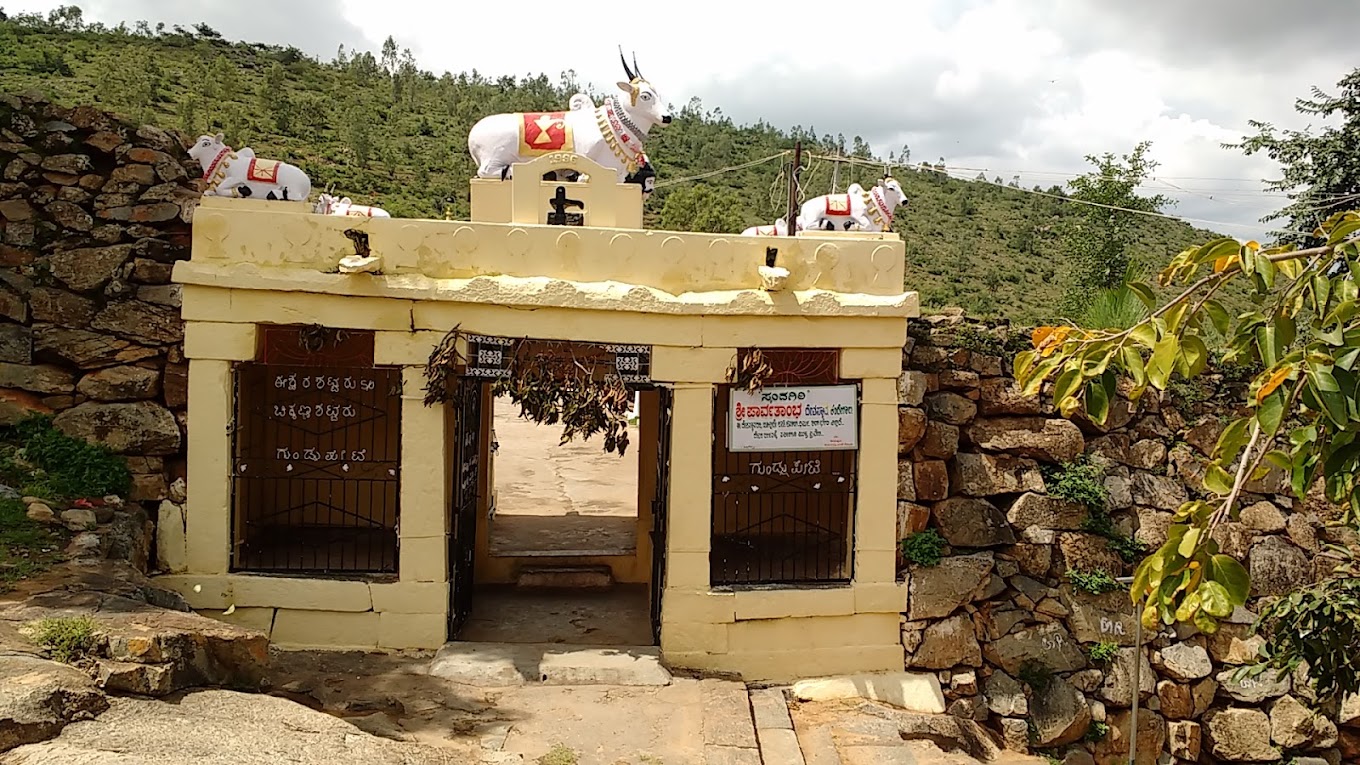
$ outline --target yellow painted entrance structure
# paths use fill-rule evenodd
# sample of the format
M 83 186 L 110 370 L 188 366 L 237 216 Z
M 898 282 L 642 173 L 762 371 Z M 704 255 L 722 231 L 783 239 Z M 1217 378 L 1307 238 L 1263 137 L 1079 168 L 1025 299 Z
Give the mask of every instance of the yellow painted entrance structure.
M 897 403 L 907 320 L 917 314 L 917 293 L 904 290 L 904 244 L 895 234 L 811 232 L 783 238 L 643 230 L 641 188 L 615 182 L 614 172 L 574 154 L 555 153 L 515 166 L 513 180 L 471 180 L 472 222 L 313 215 L 305 203 L 204 198 L 194 217 L 192 259 L 175 265 L 174 280 L 182 286 L 189 370 L 187 507 L 183 529 L 162 524 L 158 550 L 174 572 L 157 578 L 205 613 L 265 630 L 283 647 L 436 648 L 450 639 L 459 591 L 473 579 L 453 550 L 471 541 L 482 578 L 505 579 L 511 573 L 486 560 L 485 522 L 490 469 L 477 473 L 478 539 L 458 540 L 459 466 L 487 453 L 487 429 L 462 428 L 455 404 L 425 406 L 426 363 L 450 330 L 487 339 L 468 364 L 477 365 L 495 340 L 576 341 L 617 354 L 619 369 L 644 361 L 639 520 L 636 560 L 607 561 L 619 580 L 652 583 L 663 660 L 673 667 L 735 671 L 754 681 L 903 668 L 898 622 L 907 597 L 896 577 Z M 731 412 L 760 399 L 733 387 L 731 370 L 758 350 L 768 366 L 764 391 L 835 413 L 847 438 L 820 452 L 813 431 L 779 433 L 782 451 L 761 451 Z M 340 261 L 358 256 L 375 258 L 365 272 L 344 273 Z M 544 181 L 545 174 L 567 168 L 589 177 L 581 182 Z M 460 433 L 480 433 L 476 444 L 458 443 Z

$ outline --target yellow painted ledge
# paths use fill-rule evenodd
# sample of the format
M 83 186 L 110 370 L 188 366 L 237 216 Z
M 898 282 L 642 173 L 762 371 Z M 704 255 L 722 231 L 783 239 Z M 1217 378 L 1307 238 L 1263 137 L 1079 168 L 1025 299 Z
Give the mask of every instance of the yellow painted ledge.
M 670 293 L 656 288 L 614 281 L 580 282 L 544 277 L 482 276 L 467 278 L 432 278 L 417 274 L 380 275 L 324 273 L 306 269 L 262 268 L 252 264 L 219 265 L 182 260 L 174 266 L 173 279 L 180 284 L 231 289 L 311 293 L 355 297 L 379 297 L 413 301 L 490 304 L 529 308 L 565 308 L 679 315 L 814 316 L 858 316 L 911 318 L 919 316 L 919 294 L 911 290 L 889 295 L 843 293 L 816 289 L 772 293 L 757 289 Z

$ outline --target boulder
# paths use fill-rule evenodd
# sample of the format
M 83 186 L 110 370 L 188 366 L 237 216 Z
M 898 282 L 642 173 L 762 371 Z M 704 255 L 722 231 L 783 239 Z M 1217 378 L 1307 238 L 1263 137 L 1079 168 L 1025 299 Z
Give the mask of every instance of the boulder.
M 932 669 L 949 669 L 959 665 L 978 667 L 982 665 L 981 649 L 977 640 L 971 618 L 961 613 L 926 626 L 921 644 L 907 661 L 908 666 Z
M 1052 559 L 1052 549 L 1050 545 L 1033 543 L 1020 543 L 1005 549 L 1004 553 L 1014 559 L 1024 573 L 1031 576 L 1045 576 L 1051 567 Z
M 144 455 L 164 455 L 178 452 L 181 445 L 181 435 L 178 423 L 170 412 L 158 404 L 147 400 L 133 403 L 103 403 L 87 402 L 61 413 L 54 418 L 53 425 L 68 435 L 104 445 L 116 453 Z
M 1056 672 L 1068 672 L 1083 669 L 1086 665 L 1086 655 L 1065 628 L 1059 623 L 1050 623 L 1016 631 L 986 644 L 982 649 L 987 662 L 1013 675 L 1018 673 L 1022 665 L 1029 663 L 1041 664 Z
M 957 493 L 972 496 L 989 496 L 997 494 L 1016 493 L 1031 491 L 1043 491 L 1044 485 L 1042 476 L 1033 460 L 1007 455 L 993 455 L 966 453 L 958 453 L 951 464 L 950 482 Z
M 1228 708 L 1211 710 L 1203 717 L 1203 734 L 1207 740 L 1209 751 L 1214 757 L 1227 762 L 1276 762 L 1282 759 L 1280 750 L 1272 745 L 1270 739 L 1271 730 L 1270 721 L 1265 713 L 1257 709 Z
M 1109 733 L 1094 746 L 1094 754 L 1097 765 L 1127 765 L 1129 759 L 1130 743 L 1133 739 L 1131 712 L 1126 709 L 1108 714 Z M 1166 736 L 1166 724 L 1162 717 L 1154 710 L 1140 709 L 1137 716 L 1136 747 L 1135 765 L 1157 765 L 1161 758 Z
M 1096 595 L 1076 591 L 1067 584 L 1061 590 L 1063 602 L 1070 611 L 1069 623 L 1078 642 L 1087 643 L 1112 642 L 1122 646 L 1133 646 L 1136 633 L 1136 620 L 1128 595 L 1122 592 L 1114 592 Z M 1153 635 L 1144 635 L 1145 643 Z
M 1016 499 L 1007 512 L 1006 517 L 1008 522 L 1018 529 L 1033 527 L 1054 530 L 1080 530 L 1089 513 L 1083 504 L 1032 492 L 1027 492 Z
M 1286 521 L 1282 512 L 1273 502 L 1261 501 L 1250 505 L 1242 509 L 1238 520 L 1252 530 L 1263 533 L 1276 533 L 1286 529 Z
M 913 407 L 922 405 L 927 389 L 927 378 L 924 372 L 908 370 L 902 373 L 898 379 L 898 396 L 899 404 Z
M 1039 414 L 1042 408 L 1041 400 L 1038 395 L 1022 396 L 1020 386 L 1012 379 L 998 377 L 980 381 L 980 396 L 979 401 L 981 413 L 988 416 L 997 415 L 1016 414 L 1020 415 Z
M 1107 670 L 1104 682 L 1098 693 L 1099 698 L 1111 706 L 1124 707 L 1131 707 L 1134 690 L 1134 661 L 1142 662 L 1138 669 L 1138 688 L 1140 700 L 1148 698 L 1154 693 L 1157 678 L 1144 651 L 1133 648 L 1121 648 Z
M 954 425 L 964 425 L 971 421 L 977 412 L 977 406 L 974 402 L 962 395 L 948 391 L 928 394 L 925 399 L 925 409 L 930 418 Z
M 1277 679 L 1278 672 L 1271 670 L 1265 671 L 1254 677 L 1245 677 L 1240 680 L 1233 680 L 1238 669 L 1227 669 L 1218 673 L 1215 678 L 1219 686 L 1219 693 L 1237 701 L 1249 704 L 1259 704 L 1269 699 L 1285 695 L 1291 691 L 1292 683 L 1289 674 Z
M 1057 746 L 1072 743 L 1082 738 L 1089 727 L 1092 719 L 1090 709 L 1084 696 L 1064 680 L 1055 677 L 1041 690 L 1036 690 L 1030 704 L 1030 716 L 1035 732 L 1035 745 L 1040 747 Z
M 1133 502 L 1130 479 L 1125 476 L 1121 475 L 1107 475 L 1104 479 L 1104 484 L 1109 496 L 1108 503 L 1109 508 L 1113 510 L 1121 510 L 1133 507 Z
M 932 511 L 943 535 L 951 546 L 963 548 L 990 547 L 1015 544 L 1016 538 L 1003 513 L 984 498 L 956 497 L 935 504 Z
M 993 554 L 988 552 L 962 556 L 952 556 L 944 559 L 936 566 L 914 568 L 909 575 L 909 618 L 913 620 L 946 617 L 963 605 L 973 601 L 990 583 L 994 562 Z
M 1212 678 L 1207 678 L 1197 683 L 1192 686 L 1193 718 L 1199 718 L 1208 710 L 1213 703 L 1219 688 L 1218 682 Z
M 1260 658 L 1259 652 L 1266 642 L 1262 635 L 1252 635 L 1250 625 L 1243 624 L 1221 623 L 1216 633 L 1207 636 L 1208 651 L 1215 662 L 1222 664 L 1238 665 L 1253 664 Z
M 1337 743 L 1338 733 L 1336 724 L 1306 706 L 1292 695 L 1285 695 L 1274 702 L 1270 708 L 1270 735 L 1273 742 L 1283 749 L 1312 751 L 1329 747 Z
M 1198 723 L 1187 721 L 1172 721 L 1167 724 L 1167 742 L 1169 751 L 1173 757 L 1192 762 L 1198 762 L 1201 748 L 1201 727 Z
M 1181 684 L 1168 680 L 1160 680 L 1156 686 L 1156 691 L 1159 702 L 1159 710 L 1167 719 L 1174 720 L 1192 719 L 1195 715 L 1194 702 L 1191 686 Z
M 10 363 L 0 363 L 0 388 L 16 389 L 41 394 L 68 394 L 74 389 L 74 379 L 68 371 L 52 365 L 34 365 Z
M 1085 447 L 1085 441 L 1080 429 L 1069 420 L 1038 417 L 1005 417 L 978 420 L 968 427 L 967 434 L 970 441 L 985 450 L 1004 452 L 1054 462 L 1070 461 L 1082 453 Z
M 86 326 L 93 318 L 97 310 L 95 302 L 89 299 L 65 290 L 49 287 L 34 288 L 29 297 L 32 317 L 35 322 L 50 323 L 67 327 L 78 328 Z
M 0 752 L 5 752 L 20 746 L 46 740 L 56 736 L 70 721 L 93 718 L 108 709 L 108 700 L 87 675 L 74 667 L 23 654 L 0 654 Z
M 56 252 L 49 259 L 51 274 L 72 289 L 78 291 L 89 291 L 98 289 L 108 282 L 131 256 L 133 251 L 133 245 L 126 244 L 103 247 L 75 249 Z
M 47 325 L 36 325 L 33 331 L 35 352 L 46 354 L 74 365 L 82 369 L 89 369 L 120 364 L 129 364 L 158 355 L 159 351 L 103 334 L 79 329 L 71 329 Z
M 1126 462 L 1132 467 L 1144 470 L 1153 470 L 1165 466 L 1167 458 L 1167 449 L 1164 443 L 1157 440 L 1146 439 L 1132 443 L 1129 448 Z
M 913 481 L 917 500 L 923 501 L 942 500 L 949 496 L 950 483 L 948 467 L 945 462 L 937 460 L 924 460 L 915 463 Z
M 157 370 L 131 366 L 121 366 L 99 370 L 85 375 L 76 386 L 76 391 L 97 401 L 123 401 L 153 399 L 160 393 L 160 374 Z
M 91 322 L 91 328 L 145 344 L 166 344 L 182 342 L 184 334 L 184 326 L 177 309 L 138 300 L 111 301 Z
M 1138 525 L 1134 535 L 1135 539 L 1144 543 L 1149 550 L 1155 550 L 1165 544 L 1169 537 L 1169 533 L 1174 517 L 1173 513 L 1150 508 L 1140 507 L 1136 511 Z
M 940 714 L 946 711 L 945 700 L 935 673 L 885 672 L 800 680 L 794 683 L 790 691 L 793 698 L 802 701 L 822 701 L 861 698 L 880 702 L 911 711 L 926 714 Z
M 1112 576 L 1119 576 L 1126 564 L 1109 546 L 1107 538 L 1093 534 L 1076 532 L 1062 532 L 1057 535 L 1058 550 L 1061 556 L 1061 564 L 1068 570 L 1076 570 L 1088 572 L 1104 571 Z
M 1253 596 L 1275 596 L 1282 595 L 1314 581 L 1314 567 L 1304 551 L 1280 537 L 1268 537 L 1252 546 L 1249 559 Z
M 1172 477 L 1143 472 L 1134 472 L 1130 479 L 1130 490 L 1134 504 L 1170 511 L 1175 511 L 1189 499 L 1184 484 Z
M 1023 686 L 1019 682 L 1003 671 L 997 670 L 984 681 L 983 694 L 986 699 L 988 708 L 995 714 L 1005 717 L 1025 717 L 1029 715 L 1028 702 Z
M 957 452 L 959 444 L 960 429 L 956 426 L 936 421 L 928 422 L 925 434 L 919 445 L 919 450 L 924 456 L 943 460 L 951 459 Z
M 927 420 L 925 412 L 918 408 L 906 407 L 900 407 L 898 417 L 898 445 L 899 453 L 904 454 L 911 451 L 920 441 L 926 432 Z
M 1155 666 L 1161 672 L 1180 682 L 1189 682 L 1207 677 L 1213 672 L 1213 665 L 1206 649 L 1201 646 L 1184 643 L 1178 643 L 1162 649 L 1156 655 L 1159 659 Z
M 898 540 L 905 539 L 908 535 L 924 531 L 928 524 L 930 516 L 929 508 L 912 502 L 899 500 L 897 504 L 897 514 Z

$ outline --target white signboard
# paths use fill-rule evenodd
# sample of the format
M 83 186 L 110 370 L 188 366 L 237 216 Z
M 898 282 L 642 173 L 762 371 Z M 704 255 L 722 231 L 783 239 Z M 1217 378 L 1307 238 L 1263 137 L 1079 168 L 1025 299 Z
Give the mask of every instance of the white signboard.
M 753 394 L 743 390 L 731 391 L 728 416 L 728 450 L 738 452 L 848 450 L 857 448 L 858 425 L 857 385 L 767 387 Z

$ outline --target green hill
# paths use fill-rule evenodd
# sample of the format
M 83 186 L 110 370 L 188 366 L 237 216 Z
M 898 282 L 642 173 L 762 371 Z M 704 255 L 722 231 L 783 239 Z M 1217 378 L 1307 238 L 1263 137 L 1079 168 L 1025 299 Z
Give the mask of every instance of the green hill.
M 287 160 L 306 168 L 318 190 L 334 184 L 336 191 L 404 217 L 443 217 L 447 206 L 455 218 L 469 213 L 467 180 L 475 170 L 466 147 L 467 130 L 480 117 L 495 112 L 565 108 L 571 95 L 582 88 L 569 77 L 489 78 L 476 72 L 438 75 L 419 69 L 410 54 L 389 43 L 380 55 L 340 51 L 332 62 L 319 62 L 295 49 L 226 41 L 210 28 L 152 30 L 144 24 L 110 29 L 58 14 L 54 17 L 19 16 L 0 19 L 0 92 L 39 90 L 67 104 L 91 103 L 135 119 L 188 133 L 223 132 L 232 146 L 253 146 L 260 155 Z M 907 286 L 920 291 L 925 310 L 956 304 L 979 316 L 1002 315 L 1022 324 L 1050 318 L 1064 283 L 1064 260 L 1054 233 L 1072 204 L 996 183 L 957 180 L 919 165 L 895 171 L 910 201 L 894 225 L 907 244 Z M 685 181 L 791 149 L 797 139 L 814 155 L 848 154 L 860 161 L 840 165 L 840 188 L 853 181 L 869 187 L 882 171 L 861 139 L 815 135 L 812 129 L 739 124 L 694 100 L 677 111 L 673 124 L 654 130 L 647 149 L 658 174 L 658 189 L 648 202 L 648 226 L 734 231 L 783 215 L 784 176 L 780 159 Z M 1148 219 L 1140 224 L 1134 259 L 1154 268 L 1187 246 L 1217 236 L 1176 221 Z M 809 196 L 830 191 L 833 163 L 815 159 L 803 172 L 802 187 Z

